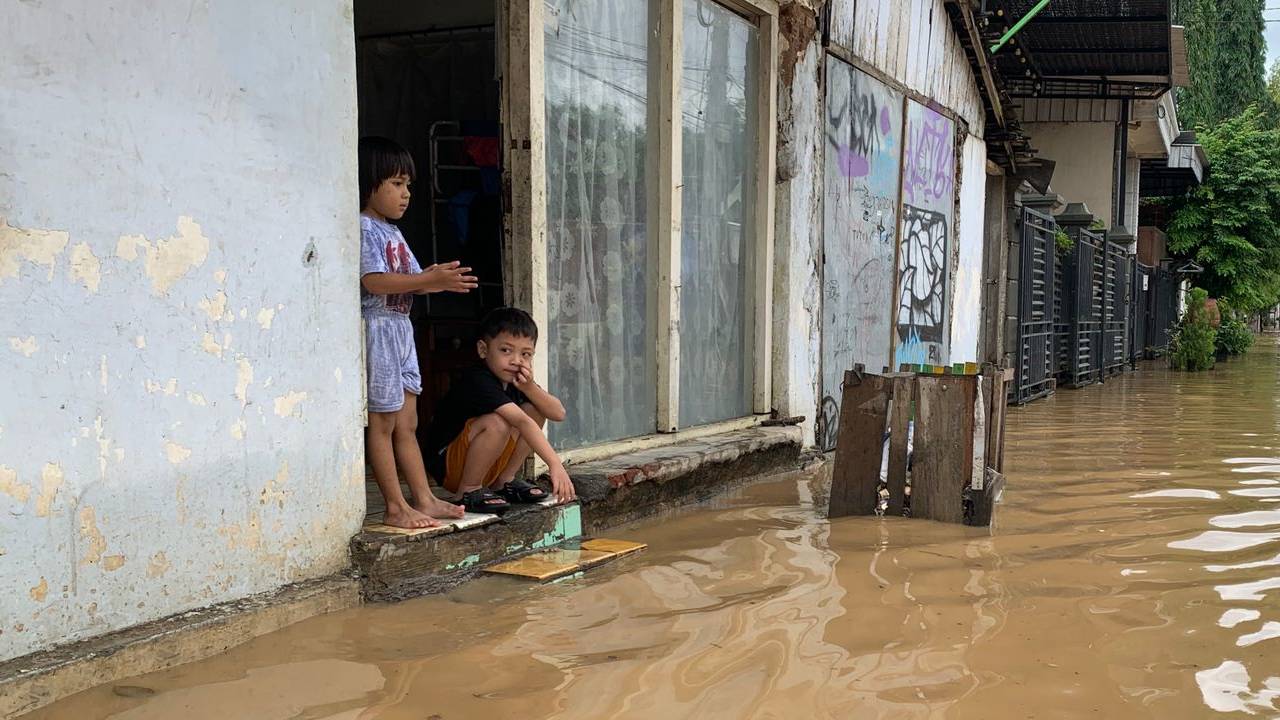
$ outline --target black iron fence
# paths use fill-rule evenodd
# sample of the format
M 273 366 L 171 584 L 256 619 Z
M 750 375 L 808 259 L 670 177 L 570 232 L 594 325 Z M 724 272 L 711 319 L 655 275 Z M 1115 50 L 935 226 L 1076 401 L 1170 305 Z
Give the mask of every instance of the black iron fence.
M 1009 391 L 1009 402 L 1022 404 L 1052 393 L 1058 384 L 1078 388 L 1100 382 L 1142 359 L 1157 357 L 1167 351 L 1170 333 L 1177 321 L 1178 281 L 1175 272 L 1138 263 L 1125 246 L 1109 242 L 1100 234 L 1076 223 L 1059 227 L 1052 216 L 1031 208 L 1020 210 L 1020 248 L 1017 310 L 1016 377 Z M 1070 249 L 1058 248 L 1056 240 L 1063 231 L 1072 240 Z
M 1026 208 L 1023 212 L 1021 226 L 1021 252 L 1018 337 L 1017 343 L 1018 353 L 1017 381 L 1011 389 L 1011 399 L 1019 405 L 1052 393 L 1056 371 L 1055 332 L 1056 303 L 1060 302 L 1060 292 L 1055 292 L 1056 266 L 1055 222 L 1051 216 Z

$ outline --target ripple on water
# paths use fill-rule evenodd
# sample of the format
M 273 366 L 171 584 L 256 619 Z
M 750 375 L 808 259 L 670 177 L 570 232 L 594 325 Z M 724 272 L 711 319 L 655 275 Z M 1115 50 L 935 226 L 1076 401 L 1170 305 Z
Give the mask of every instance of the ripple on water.
M 1216 585 L 1214 589 L 1224 601 L 1260 601 L 1264 599 L 1267 590 L 1280 589 L 1280 577 L 1275 578 L 1266 578 L 1257 581 L 1234 584 Z
M 1225 531 L 1206 531 L 1196 536 L 1183 540 L 1168 543 L 1168 547 L 1175 549 L 1186 549 L 1204 552 L 1230 552 L 1255 547 L 1280 539 L 1280 532 L 1266 533 L 1256 533 Z
M 1216 711 L 1225 713 L 1234 712 L 1244 712 L 1252 715 L 1260 710 L 1275 711 L 1275 698 L 1280 697 L 1280 677 L 1270 677 L 1263 681 L 1261 688 L 1255 692 L 1252 688 L 1252 681 L 1247 668 L 1239 661 L 1227 660 L 1217 667 L 1196 672 L 1196 679 L 1206 705 Z
M 1232 608 L 1225 611 L 1218 621 L 1218 626 L 1229 629 L 1233 628 L 1241 623 L 1256 620 L 1261 617 L 1260 611 L 1253 609 Z
M 1132 498 L 1186 498 L 1209 499 L 1220 499 L 1221 495 L 1217 491 L 1189 488 L 1173 489 L 1159 490 L 1131 495 Z
M 1260 527 L 1280 524 L 1280 510 L 1260 510 L 1217 516 L 1210 519 L 1210 524 L 1216 527 L 1227 528 Z

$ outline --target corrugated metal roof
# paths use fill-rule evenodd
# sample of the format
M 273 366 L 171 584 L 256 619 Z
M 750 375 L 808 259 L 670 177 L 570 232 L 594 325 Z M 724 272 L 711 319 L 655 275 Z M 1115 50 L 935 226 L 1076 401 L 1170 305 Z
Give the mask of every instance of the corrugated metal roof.
M 1010 81 L 1010 92 L 1015 96 L 1069 97 L 1151 97 L 1169 86 L 1174 68 L 1171 47 L 1171 20 L 1168 0 L 1055 0 L 1023 28 L 1009 44 L 994 55 L 996 68 Z M 995 12 L 988 16 L 995 32 L 1011 25 L 1031 10 L 1036 0 L 993 0 L 986 5 Z

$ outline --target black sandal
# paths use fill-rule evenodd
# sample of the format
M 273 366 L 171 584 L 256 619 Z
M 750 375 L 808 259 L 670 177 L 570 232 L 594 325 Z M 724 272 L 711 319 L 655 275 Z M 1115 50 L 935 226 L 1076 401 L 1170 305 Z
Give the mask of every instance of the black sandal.
M 467 492 L 462 495 L 460 503 L 464 508 L 466 512 L 501 515 L 510 509 L 510 503 L 498 495 L 486 489 L 483 488 Z
M 510 503 L 531 504 L 537 504 L 547 499 L 551 496 L 541 487 L 522 479 L 514 479 L 495 492 Z

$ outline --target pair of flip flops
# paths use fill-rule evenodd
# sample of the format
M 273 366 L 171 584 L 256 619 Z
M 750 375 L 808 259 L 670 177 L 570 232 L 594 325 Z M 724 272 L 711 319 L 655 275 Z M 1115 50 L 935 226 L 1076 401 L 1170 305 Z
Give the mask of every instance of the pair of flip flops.
M 550 495 L 540 487 L 525 480 L 518 479 L 512 481 L 495 491 L 484 488 L 477 489 L 463 494 L 460 503 L 467 512 L 493 514 L 501 515 L 511 508 L 512 504 L 535 504 L 547 499 Z

